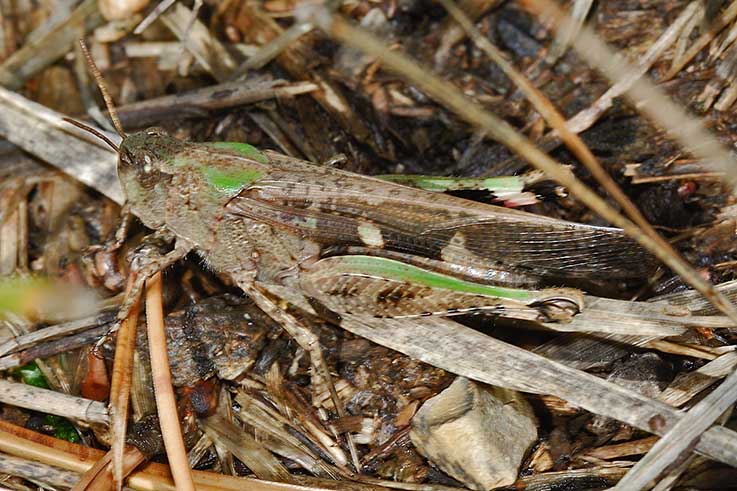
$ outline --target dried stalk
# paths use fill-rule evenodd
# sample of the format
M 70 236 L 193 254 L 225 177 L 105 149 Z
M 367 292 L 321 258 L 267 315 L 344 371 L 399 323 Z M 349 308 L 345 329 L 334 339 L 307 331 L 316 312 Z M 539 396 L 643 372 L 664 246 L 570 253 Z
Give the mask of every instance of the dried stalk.
M 117 333 L 117 337 L 110 392 L 111 430 L 113 437 L 111 445 L 113 474 L 113 478 L 119 490 L 122 484 L 123 474 L 123 459 L 126 435 L 134 352 L 140 302 L 136 301 L 132 308 L 128 317 L 123 322 Z M 134 285 L 132 276 L 128 282 L 128 290 Z
M 172 386 L 164 323 L 161 278 L 161 273 L 155 273 L 146 283 L 146 311 L 148 340 L 149 344 L 150 361 L 160 425 L 166 451 L 173 477 L 178 491 L 194 491 L 195 487 L 192 479 L 179 421 L 175 395 Z
M 106 406 L 99 402 L 25 384 L 16 383 L 0 379 L 0 402 L 6 404 L 60 416 L 88 423 L 109 424 L 110 420 Z

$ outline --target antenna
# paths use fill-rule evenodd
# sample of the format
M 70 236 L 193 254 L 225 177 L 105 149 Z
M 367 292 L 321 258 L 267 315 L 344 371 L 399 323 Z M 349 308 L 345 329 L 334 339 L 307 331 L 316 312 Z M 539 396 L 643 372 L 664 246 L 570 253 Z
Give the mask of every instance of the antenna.
M 119 153 L 119 147 L 114 143 L 106 136 L 94 128 L 85 124 L 69 118 L 63 117 L 62 119 L 67 122 L 94 135 L 106 143 L 117 153 Z
M 101 92 L 112 121 L 117 133 L 124 139 L 126 136 L 111 97 L 101 74 L 92 57 L 83 39 L 79 39 L 79 44 L 83 54 Z

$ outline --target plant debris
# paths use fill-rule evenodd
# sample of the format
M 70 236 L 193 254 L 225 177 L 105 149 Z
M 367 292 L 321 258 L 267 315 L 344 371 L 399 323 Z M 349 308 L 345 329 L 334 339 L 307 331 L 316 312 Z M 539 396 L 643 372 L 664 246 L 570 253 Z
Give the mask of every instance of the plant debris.
M 697 0 L 572 1 L 558 7 L 547 0 L 398 0 L 307 3 L 284 0 L 247 1 L 0 1 L 0 480 L 8 489 L 174 489 L 222 489 L 473 490 L 726 489 L 737 479 L 737 438 L 732 411 L 737 395 L 734 324 L 737 290 L 735 187 L 737 2 Z M 596 226 L 621 226 L 664 262 L 652 275 L 604 275 L 578 280 L 583 308 L 567 322 L 482 314 L 453 317 L 371 318 L 353 313 L 340 314 L 285 287 L 272 285 L 261 295 L 314 336 L 282 324 L 196 254 L 184 254 L 135 219 L 126 222 L 114 148 L 120 145 L 76 41 L 84 38 L 115 103 L 126 133 L 157 125 L 180 139 L 195 142 L 241 142 L 299 159 L 438 192 Z M 121 326 L 116 314 L 146 264 L 137 263 L 143 252 L 156 250 L 177 260 L 154 283 Z M 89 125 L 110 141 L 109 145 L 64 117 Z M 164 309 L 159 333 L 151 330 L 158 304 Z M 370 228 L 362 230 L 364 242 L 384 240 Z M 644 264 L 622 264 L 622 271 L 644 271 Z

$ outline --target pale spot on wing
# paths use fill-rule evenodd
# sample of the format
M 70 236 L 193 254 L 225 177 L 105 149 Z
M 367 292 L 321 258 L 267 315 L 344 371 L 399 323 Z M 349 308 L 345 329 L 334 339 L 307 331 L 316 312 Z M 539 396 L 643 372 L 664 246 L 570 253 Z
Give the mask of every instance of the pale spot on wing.
M 441 259 L 448 262 L 453 263 L 462 255 L 468 255 L 472 254 L 466 249 L 466 238 L 463 232 L 456 232 L 452 237 L 447 245 L 441 249 Z
M 381 230 L 372 223 L 362 222 L 357 228 L 357 230 L 359 237 L 364 244 L 370 247 L 384 247 L 384 241 Z

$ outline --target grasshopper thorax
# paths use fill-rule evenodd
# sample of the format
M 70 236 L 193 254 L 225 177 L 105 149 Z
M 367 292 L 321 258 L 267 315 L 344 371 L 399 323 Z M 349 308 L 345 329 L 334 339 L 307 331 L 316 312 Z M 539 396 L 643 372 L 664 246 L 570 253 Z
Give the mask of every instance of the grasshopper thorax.
M 150 128 L 143 131 L 127 135 L 121 143 L 119 149 L 118 174 L 127 199 L 136 215 L 140 217 L 147 227 L 155 229 L 161 228 L 164 224 L 164 212 L 168 185 L 172 177 L 171 170 L 168 164 L 172 158 L 184 145 L 180 140 L 170 136 L 162 128 Z

